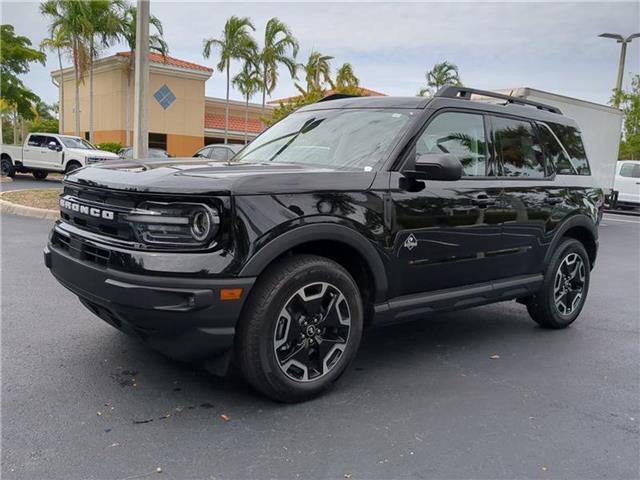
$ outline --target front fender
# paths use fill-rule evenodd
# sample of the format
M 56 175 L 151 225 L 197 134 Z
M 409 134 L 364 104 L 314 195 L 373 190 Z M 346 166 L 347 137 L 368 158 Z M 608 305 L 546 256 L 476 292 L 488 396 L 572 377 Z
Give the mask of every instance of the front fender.
M 290 249 L 308 242 L 325 240 L 341 242 L 357 250 L 364 258 L 368 265 L 373 277 L 376 288 L 375 297 L 376 301 L 381 301 L 387 297 L 388 285 L 385 267 L 378 252 L 371 242 L 358 232 L 345 226 L 336 224 L 312 224 L 298 227 L 282 234 L 260 248 L 249 260 L 240 271 L 239 276 L 256 277 L 275 259 Z

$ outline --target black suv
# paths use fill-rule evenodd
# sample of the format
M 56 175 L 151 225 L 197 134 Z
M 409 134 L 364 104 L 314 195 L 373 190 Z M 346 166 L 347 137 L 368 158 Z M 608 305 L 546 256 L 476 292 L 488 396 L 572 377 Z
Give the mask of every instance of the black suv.
M 525 305 L 533 319 L 543 327 L 564 328 L 575 320 L 584 305 L 597 250 L 597 229 L 603 203 L 603 191 L 594 187 L 578 126 L 554 107 L 461 87 L 446 87 L 431 98 L 330 98 L 298 110 L 263 133 L 229 163 L 131 162 L 84 168 L 67 175 L 60 200 L 61 218 L 51 233 L 44 260 L 54 276 L 92 312 L 115 327 L 180 360 L 203 361 L 223 372 L 236 364 L 250 384 L 271 398 L 289 402 L 312 398 L 334 383 L 354 358 L 365 327 L 437 312 L 514 299 Z

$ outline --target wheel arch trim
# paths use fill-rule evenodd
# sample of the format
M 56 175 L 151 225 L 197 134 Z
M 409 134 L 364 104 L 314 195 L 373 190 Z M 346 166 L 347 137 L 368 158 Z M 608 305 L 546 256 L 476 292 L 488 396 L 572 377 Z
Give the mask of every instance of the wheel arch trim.
M 591 236 L 596 246 L 596 251 L 594 252 L 593 259 L 590 259 L 593 267 L 597 255 L 598 233 L 596 225 L 591 218 L 584 214 L 577 214 L 568 218 L 558 227 L 544 258 L 544 264 L 546 268 L 552 256 L 562 239 L 569 230 L 576 227 L 585 229 Z
M 309 242 L 326 241 L 341 242 L 357 250 L 367 263 L 375 284 L 375 298 L 378 302 L 386 298 L 388 287 L 386 270 L 379 254 L 369 240 L 359 233 L 348 227 L 342 225 L 328 224 L 314 224 L 301 226 L 280 235 L 263 246 L 249 259 L 240 272 L 238 276 L 249 276 L 254 277 L 259 276 L 270 263 L 284 253 L 296 247 Z

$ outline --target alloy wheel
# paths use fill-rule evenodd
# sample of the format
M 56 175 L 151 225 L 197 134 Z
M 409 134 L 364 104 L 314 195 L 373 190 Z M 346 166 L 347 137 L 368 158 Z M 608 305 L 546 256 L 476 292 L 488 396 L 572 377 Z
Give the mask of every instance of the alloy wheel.
M 581 256 L 576 253 L 569 253 L 561 262 L 556 273 L 554 281 L 554 300 L 557 311 L 562 315 L 566 316 L 571 314 L 579 307 L 583 297 L 586 275 L 585 264 Z
M 337 364 L 347 345 L 351 326 L 351 313 L 345 297 L 337 287 L 325 282 L 315 282 L 302 287 L 293 294 L 280 312 L 274 332 L 273 345 L 278 366 L 285 375 L 295 381 L 306 382 L 316 380 L 328 374 Z

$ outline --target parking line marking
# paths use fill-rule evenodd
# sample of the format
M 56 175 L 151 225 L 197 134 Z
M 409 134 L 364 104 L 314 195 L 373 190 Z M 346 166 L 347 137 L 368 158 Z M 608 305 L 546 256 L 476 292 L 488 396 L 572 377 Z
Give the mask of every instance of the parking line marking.
M 628 223 L 640 224 L 640 221 L 636 221 L 624 219 L 616 218 L 612 218 L 608 216 L 603 218 L 603 221 L 614 221 Z

